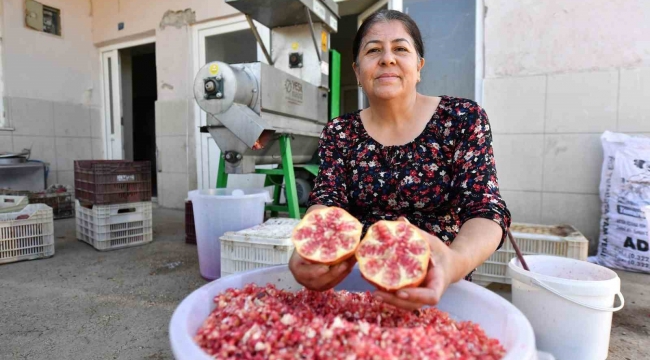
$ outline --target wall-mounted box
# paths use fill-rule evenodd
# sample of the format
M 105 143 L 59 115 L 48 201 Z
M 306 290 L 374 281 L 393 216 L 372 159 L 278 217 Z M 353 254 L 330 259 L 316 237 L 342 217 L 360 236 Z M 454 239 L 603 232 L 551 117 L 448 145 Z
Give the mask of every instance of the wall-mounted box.
M 61 36 L 61 10 L 59 9 L 48 6 L 33 0 L 26 0 L 25 5 L 25 22 L 26 26 L 35 30 L 58 36 Z

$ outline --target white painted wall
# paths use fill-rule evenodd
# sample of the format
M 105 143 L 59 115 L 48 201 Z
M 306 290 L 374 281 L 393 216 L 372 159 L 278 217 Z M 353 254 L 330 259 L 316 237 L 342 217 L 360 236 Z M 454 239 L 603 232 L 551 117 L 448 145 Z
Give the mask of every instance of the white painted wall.
M 100 104 L 99 73 L 99 55 L 92 41 L 92 18 L 90 2 L 82 0 L 43 0 L 44 4 L 60 9 L 62 16 L 62 36 L 58 37 L 33 30 L 24 25 L 24 0 L 3 0 L 2 23 L 2 60 L 3 64 L 5 113 L 9 124 L 15 130 L 2 132 L 3 147 L 19 151 L 25 148 L 32 148 L 31 158 L 49 163 L 50 169 L 48 184 L 57 183 L 73 185 L 75 159 L 103 159 L 102 130 L 99 108 Z
M 516 221 L 551 224 L 568 223 L 575 226 L 591 240 L 590 253 L 596 252 L 601 211 L 598 189 L 603 156 L 599 136 L 606 130 L 650 136 L 650 21 L 650 2 L 642 0 L 555 0 L 533 1 L 486 0 L 484 106 L 489 116 L 494 136 L 494 146 L 501 191 Z
M 3 64 L 6 70 L 4 74 L 5 96 L 44 100 L 96 106 L 100 106 L 99 87 L 99 63 L 97 49 L 92 45 L 92 19 L 90 2 L 81 0 L 43 0 L 44 4 L 61 9 L 62 23 L 62 36 L 59 37 L 33 30 L 24 26 L 24 0 L 4 0 L 3 25 Z
M 484 0 L 487 11 L 485 25 L 485 77 L 490 78 L 494 77 L 557 73 L 596 70 L 610 68 L 650 66 L 650 1 L 642 0 L 516 0 Z
M 221 17 L 231 16 L 237 13 L 235 9 L 221 0 L 157 0 L 153 1 L 145 0 L 91 0 L 93 13 L 99 15 L 94 17 L 93 26 L 93 42 L 99 44 L 154 31 L 160 27 L 161 20 L 166 11 L 171 10 L 175 11 L 189 9 L 196 12 L 196 21 L 200 22 Z M 124 22 L 125 28 L 119 32 L 118 27 L 118 22 Z

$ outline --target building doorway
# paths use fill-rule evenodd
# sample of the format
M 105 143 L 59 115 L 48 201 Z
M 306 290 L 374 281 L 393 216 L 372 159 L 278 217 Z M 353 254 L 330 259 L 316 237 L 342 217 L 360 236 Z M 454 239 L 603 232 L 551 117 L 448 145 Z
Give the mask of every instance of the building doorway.
M 155 103 L 157 99 L 157 86 L 155 52 L 155 43 L 150 38 L 140 41 L 116 45 L 111 48 L 101 49 L 103 73 L 102 80 L 104 93 L 103 100 L 103 110 L 105 129 L 105 151 L 107 159 L 121 159 L 133 161 L 151 161 L 152 196 L 157 197 L 157 187 L 155 127 Z

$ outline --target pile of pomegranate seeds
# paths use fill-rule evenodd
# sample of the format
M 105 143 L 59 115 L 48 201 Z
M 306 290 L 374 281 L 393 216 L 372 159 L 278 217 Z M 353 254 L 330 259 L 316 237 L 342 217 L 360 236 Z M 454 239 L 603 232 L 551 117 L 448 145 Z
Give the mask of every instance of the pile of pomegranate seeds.
M 318 292 L 303 290 L 294 293 L 277 289 L 272 284 L 263 287 L 248 285 L 242 289 L 230 289 L 215 298 L 216 308 L 198 331 L 195 340 L 206 352 L 216 358 L 261 359 L 468 359 L 501 359 L 506 352 L 497 340 L 488 338 L 478 325 L 468 322 L 455 322 L 445 313 L 434 308 L 427 308 L 413 313 L 373 300 L 371 293 L 354 293 L 343 291 Z

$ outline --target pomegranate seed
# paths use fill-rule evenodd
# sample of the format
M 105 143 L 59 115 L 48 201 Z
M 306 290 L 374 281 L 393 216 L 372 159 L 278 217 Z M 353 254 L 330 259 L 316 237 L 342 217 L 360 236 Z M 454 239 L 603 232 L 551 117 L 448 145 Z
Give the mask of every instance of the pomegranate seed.
M 196 334 L 195 341 L 207 353 L 218 358 L 259 359 L 422 359 L 501 359 L 505 354 L 505 350 L 497 340 L 488 337 L 478 325 L 470 322 L 456 322 L 446 313 L 434 308 L 427 308 L 416 311 L 406 311 L 375 300 L 369 292 L 359 293 L 336 291 L 317 292 L 304 289 L 295 293 L 277 289 L 273 284 L 262 287 L 250 284 L 241 289 L 229 289 L 214 298 L 216 307 Z

